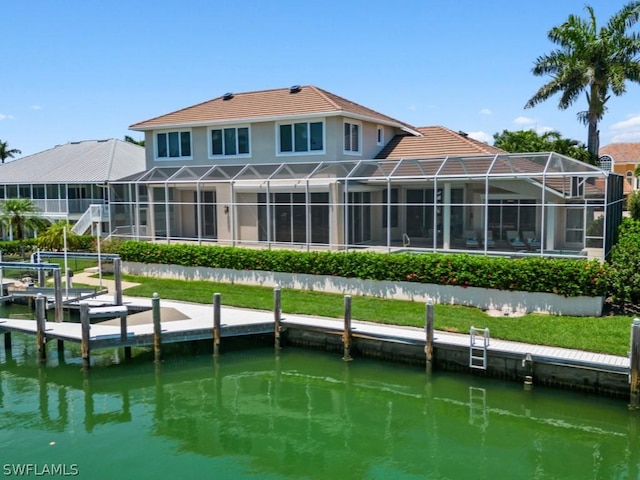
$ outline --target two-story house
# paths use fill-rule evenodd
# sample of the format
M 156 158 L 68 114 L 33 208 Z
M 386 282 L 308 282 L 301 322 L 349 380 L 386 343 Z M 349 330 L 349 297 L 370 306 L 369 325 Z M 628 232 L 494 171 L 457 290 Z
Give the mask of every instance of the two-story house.
M 210 242 L 232 245 L 284 246 L 288 248 L 368 248 L 392 251 L 409 248 L 445 251 L 490 251 L 503 254 L 580 256 L 587 246 L 596 250 L 596 256 L 607 255 L 622 206 L 622 180 L 615 174 L 554 153 L 510 154 L 443 127 L 415 127 L 313 86 L 295 86 L 288 88 L 223 95 L 212 100 L 134 124 L 129 128 L 145 133 L 146 172 L 111 182 L 111 223 L 113 236 L 146 240 Z

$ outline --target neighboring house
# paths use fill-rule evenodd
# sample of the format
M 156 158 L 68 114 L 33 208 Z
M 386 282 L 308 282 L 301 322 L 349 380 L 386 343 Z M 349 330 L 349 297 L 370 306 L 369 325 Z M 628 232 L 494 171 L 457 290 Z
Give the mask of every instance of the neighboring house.
M 73 223 L 78 222 L 89 210 L 89 205 L 102 205 L 105 219 L 104 230 L 108 231 L 108 209 L 109 195 L 108 182 L 141 171 L 145 170 L 144 148 L 134 144 L 115 139 L 72 142 L 0 165 L 0 201 L 16 198 L 28 198 L 32 200 L 45 217 L 52 221 L 65 219 Z M 89 222 L 80 234 L 85 232 L 91 225 L 91 218 Z
M 610 251 L 622 209 L 622 177 L 555 153 L 511 154 L 443 127 L 417 128 L 313 86 L 281 89 L 231 94 L 132 125 L 131 129 L 145 133 L 146 171 L 111 182 L 111 235 L 145 240 L 211 242 L 218 244 L 316 249 L 371 249 L 391 252 L 405 249 L 449 251 L 489 251 L 501 254 L 579 256 L 588 252 L 602 259 Z
M 625 177 L 624 189 L 625 195 L 640 188 L 640 181 L 634 174 L 635 170 L 640 164 L 640 143 L 611 143 L 599 149 L 599 158 L 602 168 L 609 167 L 610 170 Z

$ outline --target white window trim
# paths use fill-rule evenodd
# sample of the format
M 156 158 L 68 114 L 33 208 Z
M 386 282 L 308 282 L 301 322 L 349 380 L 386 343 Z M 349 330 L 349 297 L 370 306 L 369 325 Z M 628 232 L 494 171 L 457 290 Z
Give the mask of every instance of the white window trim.
M 376 142 L 377 146 L 384 146 L 384 127 L 381 125 L 377 125 L 376 128 Z
M 252 147 L 251 142 L 252 135 L 251 128 L 250 124 L 232 124 L 228 125 L 211 126 L 207 130 L 208 159 L 234 158 L 251 158 Z M 249 144 L 249 154 L 244 154 L 228 155 L 224 154 L 214 155 L 212 152 L 213 148 L 211 140 L 211 132 L 214 130 L 221 130 L 223 131 L 229 128 L 236 128 L 236 143 L 237 141 L 237 129 L 242 128 L 248 128 Z M 224 141 L 224 133 L 223 135 L 223 143 Z M 223 150 L 224 148 L 224 142 L 223 144 Z
M 173 129 L 159 130 L 153 131 L 153 135 L 154 161 L 163 162 L 170 161 L 193 160 L 193 133 L 191 128 L 187 128 L 185 129 Z M 188 131 L 190 138 L 190 146 L 191 154 L 190 156 L 166 157 L 158 157 L 158 148 L 157 139 L 159 134 L 163 134 L 176 133 L 180 134 Z
M 363 129 L 362 122 L 350 119 L 345 119 L 343 122 L 342 132 L 343 154 L 345 155 L 358 156 L 362 156 L 363 146 L 362 140 L 363 134 Z M 359 151 L 345 150 L 344 133 L 344 128 L 345 124 L 354 125 L 358 125 L 358 143 Z
M 276 122 L 275 127 L 275 153 L 276 157 L 300 156 L 319 155 L 326 155 L 326 122 L 324 118 L 304 118 L 304 119 Z M 293 125 L 297 123 L 305 123 L 308 125 L 311 123 L 322 123 L 323 150 L 310 150 L 302 152 L 280 152 L 280 125 Z

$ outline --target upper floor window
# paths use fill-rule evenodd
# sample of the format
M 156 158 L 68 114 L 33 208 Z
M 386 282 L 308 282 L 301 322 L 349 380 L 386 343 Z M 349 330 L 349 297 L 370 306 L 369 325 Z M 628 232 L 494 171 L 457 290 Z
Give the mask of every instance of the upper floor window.
M 383 146 L 384 144 L 384 127 L 383 127 L 379 125 L 377 126 L 376 135 L 376 140 L 377 146 Z
M 361 124 L 353 122 L 344 122 L 344 153 L 361 154 Z
M 315 153 L 324 153 L 324 122 L 319 122 L 306 122 L 282 124 L 278 124 L 278 148 L 277 150 L 279 154 L 294 154 L 310 152 Z
M 250 153 L 250 138 L 249 127 L 226 127 L 228 128 L 210 129 L 210 156 L 237 156 L 242 155 L 247 157 Z
M 156 158 L 160 159 L 179 158 L 191 157 L 191 131 L 173 131 L 171 132 L 156 133 Z

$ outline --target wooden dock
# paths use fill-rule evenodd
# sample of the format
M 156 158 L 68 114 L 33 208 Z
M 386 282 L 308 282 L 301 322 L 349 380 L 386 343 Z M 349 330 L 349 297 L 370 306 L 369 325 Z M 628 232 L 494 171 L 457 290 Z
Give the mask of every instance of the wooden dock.
M 354 351 L 365 351 L 367 342 L 377 345 L 374 349 L 384 349 L 380 345 L 392 345 L 391 353 L 412 350 L 414 358 L 421 356 L 422 362 L 429 351 L 425 329 L 378 324 L 349 320 L 349 327 L 344 320 L 301 315 L 282 314 L 278 311 L 260 311 L 230 307 L 219 307 L 219 333 L 216 341 L 215 323 L 215 306 L 156 299 L 161 306 L 157 307 L 158 326 L 154 325 L 154 299 L 125 297 L 123 307 L 104 307 L 113 304 L 113 297 L 102 295 L 84 302 L 96 318 L 104 316 L 105 308 L 120 308 L 131 311 L 148 310 L 144 313 L 124 315 L 126 324 L 121 324 L 118 311 L 114 311 L 111 316 L 114 320 L 87 325 L 86 340 L 88 368 L 89 351 L 98 349 L 141 346 L 153 346 L 159 350 L 160 344 L 201 340 L 211 340 L 215 342 L 228 337 L 273 334 L 278 348 L 282 331 L 285 345 L 292 342 L 293 332 L 298 332 L 298 336 L 325 338 L 316 342 L 316 346 L 333 342 L 334 346 L 345 345 L 345 360 L 351 359 L 346 347 L 354 343 Z M 485 363 L 482 370 L 502 371 L 505 377 L 519 378 L 549 376 L 555 378 L 559 368 L 573 372 L 576 384 L 581 382 L 594 384 L 597 391 L 608 392 L 629 384 L 632 363 L 629 358 L 569 349 L 490 339 L 485 346 Z M 461 369 L 474 370 L 468 362 L 471 349 L 470 335 L 436 331 L 432 333 L 431 357 L 425 362 L 441 368 L 446 364 L 456 363 Z M 43 342 L 54 340 L 65 342 L 83 343 L 82 323 L 44 321 Z M 38 321 L 2 318 L 0 322 L 0 333 L 5 333 L 5 347 L 10 347 L 7 337 L 12 331 L 38 336 Z M 545 368 L 556 368 L 553 373 L 546 373 Z M 592 380 L 585 380 L 587 373 L 594 376 Z M 612 381 L 616 386 L 608 388 Z M 276 323 L 279 327 L 276 335 Z

